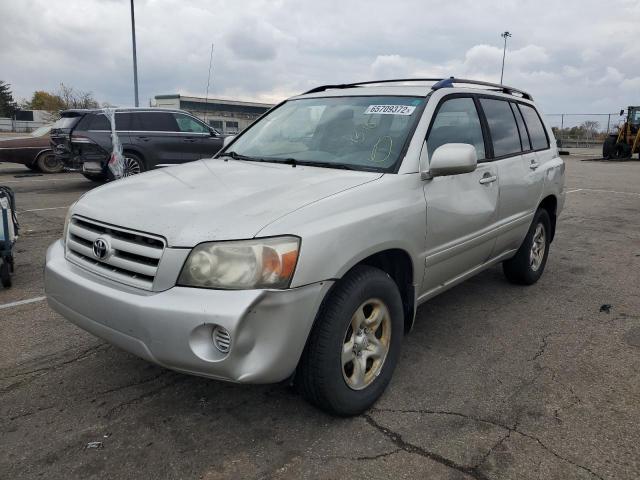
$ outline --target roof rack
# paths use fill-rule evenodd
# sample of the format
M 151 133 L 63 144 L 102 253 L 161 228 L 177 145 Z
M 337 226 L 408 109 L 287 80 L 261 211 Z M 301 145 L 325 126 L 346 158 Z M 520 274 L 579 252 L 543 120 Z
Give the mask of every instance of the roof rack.
M 533 100 L 532 96 L 528 93 L 524 91 L 500 84 L 475 80 L 463 79 L 452 77 L 447 78 L 417 78 L 393 79 L 370 81 L 360 82 L 345 84 L 325 85 L 314 88 L 304 93 L 307 94 L 316 93 L 331 89 L 343 89 L 367 85 L 387 83 L 420 82 L 436 82 L 431 87 L 432 90 L 437 90 L 441 88 L 453 88 L 455 84 L 463 84 L 484 86 L 491 87 L 503 93 L 512 95 L 517 94 L 521 95 L 524 99 Z

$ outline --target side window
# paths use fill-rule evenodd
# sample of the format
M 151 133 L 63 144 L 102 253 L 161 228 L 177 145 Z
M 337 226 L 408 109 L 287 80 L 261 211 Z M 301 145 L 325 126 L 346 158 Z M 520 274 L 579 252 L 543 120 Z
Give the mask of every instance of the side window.
M 140 112 L 135 114 L 134 125 L 137 127 L 133 130 L 146 131 L 177 132 L 179 131 L 177 123 L 175 119 L 171 113 L 161 112 Z
M 532 150 L 529 135 L 526 129 L 524 121 L 520 112 L 516 104 L 514 103 L 510 103 L 513 113 L 516 119 L 516 121 L 520 135 L 522 146 L 522 150 L 526 152 Z
M 111 130 L 111 126 L 106 116 L 102 114 L 93 114 L 90 121 L 89 125 L 88 130 Z M 117 125 L 117 120 L 116 123 Z
M 472 98 L 453 98 L 446 101 L 440 106 L 430 130 L 427 140 L 427 147 L 430 159 L 434 151 L 439 147 L 447 143 L 464 143 L 473 145 L 476 149 L 478 161 L 486 159 L 482 130 L 477 110 L 474 102 Z
M 544 149 L 549 148 L 549 143 L 544 126 L 536 110 L 528 105 L 520 104 L 519 107 L 528 128 L 531 139 L 532 146 L 534 150 Z
M 520 140 L 515 118 L 507 101 L 493 99 L 481 98 L 480 102 L 488 123 L 493 145 L 494 155 L 496 157 L 520 153 L 521 149 Z
M 116 127 L 116 131 L 128 131 L 133 130 L 132 125 L 132 121 L 133 113 L 127 112 L 122 113 L 116 113 L 115 119 Z
M 183 114 L 176 113 L 172 115 L 174 116 L 181 132 L 198 133 L 209 133 L 209 131 L 205 125 L 188 116 Z

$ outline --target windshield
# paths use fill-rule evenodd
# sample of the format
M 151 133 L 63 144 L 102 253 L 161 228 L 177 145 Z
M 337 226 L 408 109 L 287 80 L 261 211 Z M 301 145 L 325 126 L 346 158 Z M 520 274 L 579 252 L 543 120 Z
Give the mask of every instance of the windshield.
M 425 99 L 416 97 L 381 96 L 343 97 L 302 99 L 289 101 L 265 116 L 244 133 L 231 145 L 226 153 L 234 152 L 245 159 L 310 163 L 320 166 L 349 168 L 365 170 L 390 171 L 394 169 L 408 137 L 415 126 Z
M 40 127 L 30 133 L 32 137 L 40 137 L 48 134 L 50 131 L 52 127 L 51 125 L 47 125 Z

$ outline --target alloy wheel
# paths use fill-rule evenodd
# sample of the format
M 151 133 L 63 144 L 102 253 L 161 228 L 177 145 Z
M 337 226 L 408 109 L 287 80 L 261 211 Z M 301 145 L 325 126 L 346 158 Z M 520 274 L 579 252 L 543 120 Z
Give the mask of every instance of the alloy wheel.
M 371 384 L 380 374 L 389 350 L 391 335 L 391 319 L 389 311 L 385 304 L 380 299 L 369 299 L 361 304 L 355 311 L 347 328 L 342 348 L 342 371 L 345 382 L 352 390 L 362 390 Z

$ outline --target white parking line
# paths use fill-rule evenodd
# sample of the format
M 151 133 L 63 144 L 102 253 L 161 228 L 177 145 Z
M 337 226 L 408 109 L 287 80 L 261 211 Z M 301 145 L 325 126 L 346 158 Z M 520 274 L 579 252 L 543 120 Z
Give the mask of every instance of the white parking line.
M 628 192 L 600 189 L 581 188 L 579 189 L 569 190 L 564 193 L 572 193 L 581 191 L 596 192 L 604 193 L 619 194 L 625 195 L 640 196 L 640 193 L 634 192 Z
M 12 308 L 13 307 L 27 304 L 39 302 L 44 300 L 47 298 L 44 296 L 39 296 L 41 297 L 36 297 L 29 299 L 12 302 L 4 304 L 0 304 L 0 309 Z
M 78 178 L 74 178 L 54 179 L 38 179 L 24 178 L 26 179 L 12 180 L 1 180 L 0 178 L 0 183 L 4 184 L 11 183 L 39 182 L 72 181 L 77 181 L 82 179 Z
M 18 214 L 22 214 L 23 213 L 41 211 L 52 210 L 69 208 L 70 204 L 65 206 L 53 207 L 43 208 L 31 209 L 25 210 L 18 212 Z

